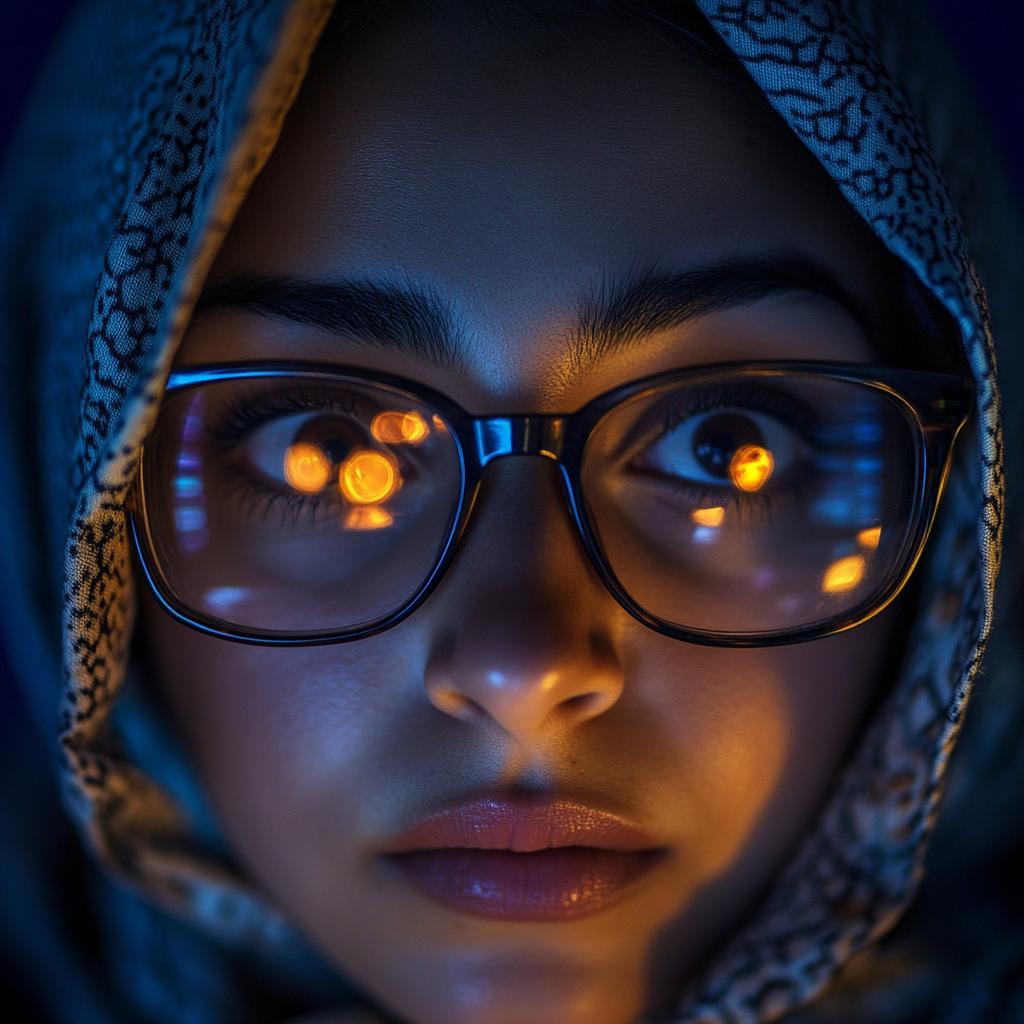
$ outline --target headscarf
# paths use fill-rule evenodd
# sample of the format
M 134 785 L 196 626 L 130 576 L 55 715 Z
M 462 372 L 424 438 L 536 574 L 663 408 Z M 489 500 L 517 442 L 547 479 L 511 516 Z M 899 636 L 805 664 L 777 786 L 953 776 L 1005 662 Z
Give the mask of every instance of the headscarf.
M 221 975 L 240 971 L 233 950 L 280 967 L 282 987 L 309 993 L 309 1005 L 347 997 L 274 906 L 235 869 L 173 740 L 130 685 L 135 599 L 123 507 L 143 443 L 154 422 L 172 359 L 212 260 L 249 187 L 273 148 L 333 5 L 332 0 L 91 0 L 77 10 L 50 59 L 6 166 L 0 201 L 0 384 L 3 388 L 0 482 L 5 518 L 1 541 L 4 641 L 34 720 L 52 736 L 64 803 L 94 857 L 117 882 L 103 884 L 102 910 L 126 960 L 143 977 L 139 944 L 185 963 L 210 955 L 208 971 L 180 968 L 162 988 L 134 983 L 130 1000 L 142 1020 L 242 1020 Z M 779 113 L 832 177 L 848 202 L 952 316 L 978 390 L 972 434 L 962 442 L 922 573 L 920 604 L 897 680 L 867 725 L 817 819 L 752 915 L 673 1005 L 667 1019 L 684 1024 L 752 1024 L 775 1019 L 819 994 L 844 963 L 892 928 L 917 889 L 952 750 L 991 635 L 1005 511 L 1005 466 L 991 318 L 959 209 L 970 215 L 1014 375 L 1012 417 L 1019 423 L 1021 310 L 1003 276 L 1019 256 L 998 174 L 978 157 L 989 153 L 960 89 L 934 77 L 944 58 L 929 26 L 903 0 L 694 0 Z M 1019 666 L 1018 650 L 1004 640 L 1002 658 Z M 189 985 L 209 998 L 182 996 Z

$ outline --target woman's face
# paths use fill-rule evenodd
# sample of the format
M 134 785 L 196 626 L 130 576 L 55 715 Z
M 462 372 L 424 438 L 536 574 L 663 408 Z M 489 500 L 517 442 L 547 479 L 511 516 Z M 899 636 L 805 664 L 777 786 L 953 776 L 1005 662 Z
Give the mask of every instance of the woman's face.
M 632 619 L 608 594 L 585 556 L 550 459 L 523 457 L 492 462 L 464 547 L 437 591 L 409 619 L 378 636 L 347 644 L 301 649 L 256 648 L 191 633 L 146 601 L 144 631 L 167 694 L 226 833 L 247 870 L 335 965 L 374 998 L 413 1024 L 624 1024 L 667 996 L 751 905 L 813 817 L 871 699 L 891 621 L 886 614 L 832 638 L 778 649 L 714 649 L 667 639 Z M 379 28 L 309 80 L 224 246 L 207 284 L 217 287 L 239 278 L 394 284 L 429 293 L 452 310 L 454 358 L 446 360 L 232 307 L 210 308 L 194 317 L 178 365 L 279 358 L 324 360 L 398 374 L 442 391 L 473 413 L 569 412 L 617 385 L 663 370 L 748 359 L 872 360 L 864 324 L 884 322 L 884 259 L 876 242 L 817 164 L 745 87 L 727 82 L 643 33 L 594 19 L 544 54 L 495 29 L 437 18 Z M 730 260 L 740 269 L 782 257 L 821 267 L 864 309 L 861 319 L 821 293 L 790 289 L 694 316 L 597 352 L 579 347 L 575 319 L 584 299 L 645 273 L 678 274 Z M 424 854 L 411 874 L 388 853 L 472 844 L 513 853 Z

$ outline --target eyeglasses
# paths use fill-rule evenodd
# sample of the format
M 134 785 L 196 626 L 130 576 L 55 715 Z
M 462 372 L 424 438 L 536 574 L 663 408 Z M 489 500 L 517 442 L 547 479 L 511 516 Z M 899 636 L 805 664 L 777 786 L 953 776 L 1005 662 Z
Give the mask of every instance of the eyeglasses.
M 172 372 L 154 432 L 146 444 L 130 508 L 130 522 L 143 573 L 169 613 L 194 629 L 232 640 L 265 645 L 312 645 L 349 641 L 379 633 L 409 616 L 437 586 L 457 555 L 487 466 L 495 459 L 523 455 L 555 459 L 580 539 L 599 577 L 624 609 L 652 630 L 682 640 L 711 646 L 771 646 L 822 637 L 856 625 L 882 609 L 903 587 L 923 548 L 949 464 L 952 445 L 972 406 L 973 381 L 958 376 L 836 363 L 764 362 L 703 367 L 658 375 L 624 385 L 568 415 L 473 416 L 436 391 L 393 376 L 312 363 L 231 364 Z

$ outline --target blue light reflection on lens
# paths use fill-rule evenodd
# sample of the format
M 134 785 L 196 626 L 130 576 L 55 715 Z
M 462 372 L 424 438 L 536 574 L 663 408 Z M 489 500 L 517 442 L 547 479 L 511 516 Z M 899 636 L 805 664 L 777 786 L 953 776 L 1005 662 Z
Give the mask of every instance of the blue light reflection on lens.
M 814 459 L 815 466 L 827 481 L 822 493 L 809 509 L 810 522 L 834 528 L 859 528 L 880 523 L 884 460 L 881 454 L 883 431 L 880 406 L 874 402 L 860 401 L 839 409 L 836 419 L 818 431 L 815 438 L 821 449 Z
M 236 605 L 250 597 L 250 592 L 247 588 L 235 586 L 219 586 L 209 589 L 203 596 L 203 604 L 214 612 L 221 613 L 229 611 Z
M 199 444 L 202 431 L 204 393 L 200 390 L 194 397 L 184 418 L 173 486 L 174 518 L 178 542 L 184 553 L 193 554 L 205 547 L 209 539 L 208 534 L 202 474 L 202 462 Z

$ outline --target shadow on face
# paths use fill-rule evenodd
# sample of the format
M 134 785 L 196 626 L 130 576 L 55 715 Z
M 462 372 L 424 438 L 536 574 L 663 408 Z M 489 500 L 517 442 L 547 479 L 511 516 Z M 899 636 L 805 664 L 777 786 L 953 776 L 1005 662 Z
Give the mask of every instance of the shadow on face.
M 494 461 L 457 561 L 427 603 L 392 630 L 351 644 L 282 650 L 249 647 L 188 632 L 146 601 L 145 641 L 222 823 L 242 863 L 335 965 L 373 996 L 414 1024 L 624 1024 L 665 999 L 750 906 L 810 820 L 869 706 L 893 618 L 888 612 L 840 636 L 779 649 L 711 649 L 664 638 L 626 614 L 604 587 L 583 550 L 552 462 L 528 457 Z M 316 66 L 223 248 L 179 355 L 179 365 L 301 358 L 394 373 L 437 389 L 475 413 L 571 412 L 609 389 L 664 370 L 743 360 L 802 359 L 871 362 L 885 341 L 892 263 L 828 178 L 748 84 L 685 56 L 642 27 L 591 12 L 543 32 L 526 16 L 511 26 L 456 5 L 415 15 L 392 12 Z M 328 283 L 421 297 L 441 310 L 430 344 L 393 330 L 388 337 L 239 300 L 281 283 Z M 673 280 L 724 265 L 754 284 L 725 300 L 696 298 L 666 321 L 603 334 L 587 311 L 643 282 Z M 488 905 L 480 887 L 507 888 Z M 539 910 L 530 892 L 555 893 Z M 764 268 L 790 269 L 773 285 Z

